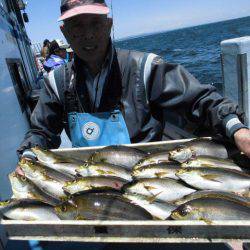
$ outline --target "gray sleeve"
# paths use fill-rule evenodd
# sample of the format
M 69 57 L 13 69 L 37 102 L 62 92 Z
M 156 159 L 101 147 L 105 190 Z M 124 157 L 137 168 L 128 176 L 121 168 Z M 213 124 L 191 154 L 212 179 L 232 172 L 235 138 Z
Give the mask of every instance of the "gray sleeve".
M 17 152 L 20 156 L 25 150 L 35 146 L 39 146 L 43 148 L 50 149 L 59 147 L 61 142 L 60 135 L 63 129 L 63 106 L 60 101 L 54 82 L 51 82 L 51 77 L 53 77 L 53 72 L 51 72 L 48 78 L 45 78 L 45 83 L 40 95 L 39 100 L 31 116 L 31 128 L 25 136 L 24 140 L 21 145 Z
M 235 132 L 241 128 L 246 127 L 243 123 L 243 113 L 240 111 L 238 106 L 230 100 L 221 96 L 217 91 L 215 87 L 211 85 L 206 85 L 202 84 L 183 67 L 179 65 L 165 63 L 160 57 L 156 57 L 152 62 L 150 75 L 147 82 L 147 90 L 149 102 L 159 107 L 160 108 L 175 112 L 192 122 L 208 128 L 219 134 L 232 138 Z

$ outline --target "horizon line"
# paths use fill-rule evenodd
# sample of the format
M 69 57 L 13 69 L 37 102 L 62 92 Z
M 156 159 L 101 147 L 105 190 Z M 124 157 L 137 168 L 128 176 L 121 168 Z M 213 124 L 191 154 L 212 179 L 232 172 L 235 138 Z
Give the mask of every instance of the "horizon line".
M 215 21 L 213 21 L 206 23 L 202 23 L 197 25 L 185 26 L 177 28 L 170 29 L 157 31 L 155 32 L 150 32 L 142 33 L 135 35 L 133 35 L 116 39 L 115 38 L 114 42 L 122 42 L 128 40 L 132 40 L 137 38 L 146 37 L 153 35 L 155 35 L 168 32 L 180 30 L 188 28 L 190 28 L 202 26 L 210 24 L 214 24 L 223 22 L 228 21 L 236 20 L 245 18 L 250 17 L 250 15 L 246 16 L 244 16 L 230 19 L 226 19 L 214 22 Z

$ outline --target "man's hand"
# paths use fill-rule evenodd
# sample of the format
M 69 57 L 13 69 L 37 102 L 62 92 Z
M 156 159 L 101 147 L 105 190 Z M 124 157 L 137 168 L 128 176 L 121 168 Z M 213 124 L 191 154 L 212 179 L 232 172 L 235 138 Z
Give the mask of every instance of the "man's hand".
M 234 135 L 235 142 L 238 149 L 244 153 L 250 158 L 250 130 L 245 128 L 238 130 Z

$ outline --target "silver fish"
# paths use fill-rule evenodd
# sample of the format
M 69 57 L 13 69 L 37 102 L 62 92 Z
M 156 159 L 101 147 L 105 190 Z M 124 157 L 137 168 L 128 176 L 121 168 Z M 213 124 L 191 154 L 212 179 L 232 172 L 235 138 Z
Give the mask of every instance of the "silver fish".
M 250 220 L 250 207 L 237 201 L 228 200 L 219 198 L 201 198 L 194 200 L 190 201 L 176 209 L 172 214 L 171 217 L 176 220 L 199 220 L 204 221 L 208 224 L 213 224 L 213 221 L 218 220 Z
M 12 199 L 21 199 L 21 200 L 25 199 L 30 200 L 36 200 L 53 206 L 54 205 L 58 205 L 59 201 L 47 195 L 40 190 L 31 182 L 25 177 L 24 176 L 20 176 L 15 173 L 13 173 L 9 175 L 12 190 L 13 192 Z
M 138 206 L 131 204 L 128 200 L 124 198 L 120 195 L 107 193 L 87 193 L 72 198 L 73 203 L 77 206 L 73 206 L 67 203 L 60 206 L 55 207 L 55 211 L 62 220 L 117 220 L 121 221 L 136 220 L 151 220 L 152 216 L 144 209 Z
M 4 213 L 4 216 L 9 219 L 15 220 L 32 221 L 60 221 L 59 217 L 57 216 L 53 207 L 47 205 L 41 204 L 36 204 L 29 203 L 25 204 L 18 204 L 14 206 L 9 207 Z
M 235 164 L 232 160 L 218 158 L 210 156 L 197 156 L 197 157 L 186 162 L 182 164 L 182 167 L 187 168 L 187 167 L 196 168 L 205 167 L 218 168 L 222 168 L 234 170 L 242 171 L 242 168 L 241 168 Z
M 123 179 L 107 177 L 86 177 L 84 178 L 78 179 L 73 182 L 68 182 L 64 185 L 63 190 L 67 193 L 71 195 L 78 193 L 89 191 L 100 190 L 116 190 L 120 191 L 123 186 L 128 182 L 124 180 Z
M 44 168 L 39 165 L 37 165 L 28 161 L 23 160 L 23 161 L 19 163 L 19 164 L 27 179 L 36 185 L 36 187 L 48 195 L 54 198 L 55 199 L 62 201 L 67 200 L 67 196 L 62 189 L 66 182 L 53 179 L 49 176 L 45 168 Z
M 229 200 L 238 201 L 247 205 L 250 206 L 250 199 L 245 198 L 241 196 L 228 192 L 216 191 L 204 190 L 206 191 L 198 191 L 189 195 L 186 196 L 181 199 L 176 201 L 175 204 L 177 205 L 181 205 L 190 201 L 201 198 L 220 198 Z
M 76 173 L 81 176 L 84 177 L 99 177 L 97 176 L 104 177 L 115 177 L 123 179 L 129 182 L 130 181 L 132 181 L 132 178 L 130 172 L 122 167 L 111 164 L 105 163 L 85 163 L 84 165 L 76 169 Z
M 116 165 L 123 166 L 129 170 L 133 169 L 132 168 L 136 163 L 147 155 L 146 153 L 140 150 L 128 147 L 122 146 L 108 146 L 98 151 L 91 155 L 89 159 L 90 162 L 97 162 L 108 163 Z
M 208 139 L 196 139 L 191 141 L 184 144 L 184 145 L 180 146 L 173 150 L 169 152 L 169 156 L 170 160 L 173 160 L 178 162 L 183 163 L 189 160 L 190 159 L 201 155 L 206 156 L 211 156 L 224 159 L 227 159 L 229 155 L 228 154 L 227 149 L 222 145 L 217 143 L 212 140 Z
M 242 172 L 233 170 L 214 168 L 189 168 L 180 170 L 176 173 L 178 177 L 189 185 L 195 188 L 203 190 L 215 190 L 228 192 L 232 192 L 236 193 L 241 194 L 248 191 L 250 187 L 250 176 Z
M 40 163 L 51 169 L 55 170 L 65 175 L 66 175 L 72 179 L 74 178 L 76 169 L 85 163 L 81 161 L 66 157 L 64 157 L 53 152 L 48 150 L 44 150 L 38 147 L 34 147 L 36 148 L 32 148 L 32 150 L 36 155 Z
M 171 202 L 179 199 L 183 197 L 196 191 L 197 190 L 187 187 L 178 181 L 171 179 L 164 179 L 153 178 L 149 179 L 141 179 L 134 183 L 123 186 L 126 193 L 138 194 L 150 197 L 155 200 L 160 200 L 166 202 Z
M 151 154 L 148 156 L 140 160 L 133 168 L 135 170 L 144 166 L 156 164 L 165 163 L 170 162 L 169 157 L 169 155 L 167 151 L 163 151 L 165 152 L 159 152 Z
M 177 171 L 181 169 L 180 164 L 174 163 L 161 163 L 159 164 L 150 165 L 135 169 L 132 172 L 132 174 L 133 178 L 137 179 L 150 178 L 169 178 L 177 180 L 180 179 L 175 175 Z
M 153 217 L 155 219 L 161 220 L 165 220 L 169 218 L 171 214 L 177 207 L 169 203 L 164 202 L 160 201 L 154 201 L 156 200 L 151 201 L 148 197 L 136 194 L 131 194 L 127 193 L 123 195 L 126 199 L 130 200 L 132 203 L 141 207 L 148 211 Z

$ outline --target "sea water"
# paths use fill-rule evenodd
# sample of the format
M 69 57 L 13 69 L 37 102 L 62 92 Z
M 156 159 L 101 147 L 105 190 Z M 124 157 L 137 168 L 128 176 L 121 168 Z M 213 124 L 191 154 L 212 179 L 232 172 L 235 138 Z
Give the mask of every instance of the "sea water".
M 120 41 L 116 43 L 116 47 L 135 50 L 155 53 L 163 57 L 168 62 L 181 64 L 187 68 L 202 84 L 213 84 L 221 91 L 223 82 L 221 66 L 221 60 L 220 53 L 221 55 L 220 41 L 243 36 L 250 36 L 250 17 L 246 17 L 238 19 L 193 27 L 143 36 Z

